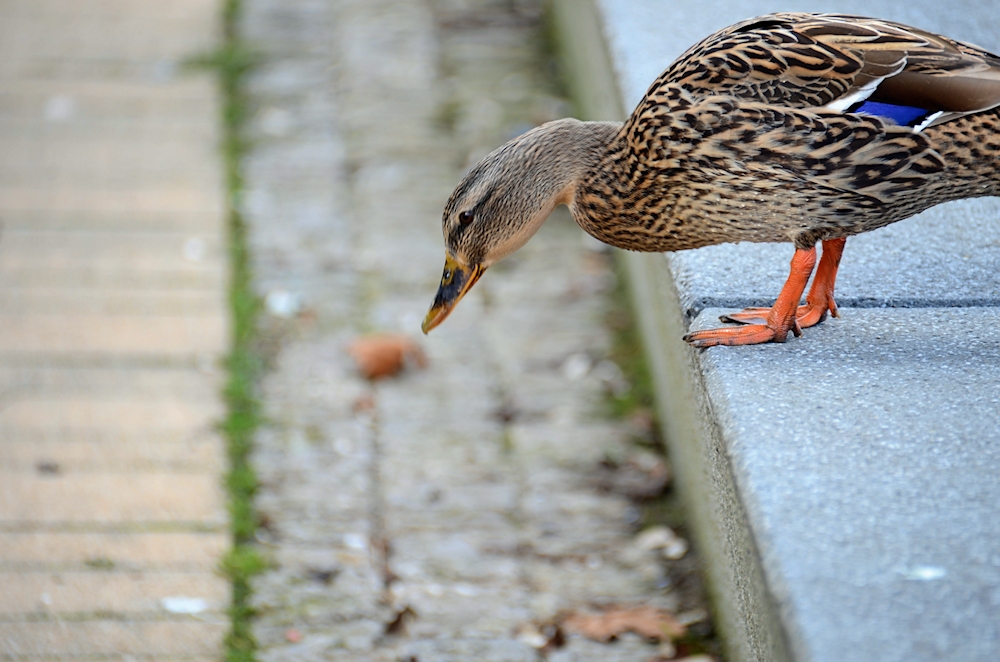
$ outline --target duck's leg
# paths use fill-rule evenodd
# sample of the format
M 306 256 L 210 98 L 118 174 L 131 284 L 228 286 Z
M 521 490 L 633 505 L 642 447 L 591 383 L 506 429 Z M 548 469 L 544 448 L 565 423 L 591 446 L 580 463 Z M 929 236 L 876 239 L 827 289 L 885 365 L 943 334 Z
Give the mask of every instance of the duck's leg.
M 835 281 L 846 238 L 824 240 L 822 253 L 813 283 L 806 298 L 806 304 L 798 307 L 796 315 L 800 328 L 808 328 L 824 320 L 828 311 L 834 318 L 839 317 L 834 297 Z M 754 307 L 719 317 L 721 321 L 748 324 L 764 324 L 771 309 L 764 307 Z
M 802 334 L 796 319 L 799 302 L 816 262 L 816 250 L 814 246 L 807 249 L 797 248 L 791 262 L 790 274 L 775 303 L 769 311 L 763 324 L 750 324 L 740 327 L 729 327 L 693 332 L 684 336 L 684 340 L 696 347 L 708 347 L 716 345 L 736 345 L 757 344 L 769 342 L 784 342 L 790 329 L 797 337 Z
M 847 238 L 838 238 L 823 241 L 823 248 L 816 274 L 806 299 L 806 305 L 798 307 L 797 318 L 798 323 L 801 328 L 808 328 L 824 320 L 828 311 L 833 318 L 839 317 L 837 306 L 834 297 L 835 282 L 840 262 Z

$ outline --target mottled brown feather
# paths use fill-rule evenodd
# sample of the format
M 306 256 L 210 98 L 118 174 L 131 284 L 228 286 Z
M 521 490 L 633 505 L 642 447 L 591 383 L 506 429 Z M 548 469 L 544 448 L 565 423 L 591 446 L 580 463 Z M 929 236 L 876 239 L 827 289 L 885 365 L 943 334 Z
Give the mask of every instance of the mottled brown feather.
M 886 78 L 871 97 L 873 101 L 963 113 L 986 110 L 1000 104 L 1000 59 L 980 48 L 888 21 L 829 14 L 782 13 L 740 23 L 712 35 L 688 50 L 651 85 L 650 93 L 667 83 L 678 84 L 695 94 L 723 94 L 797 108 L 821 107 L 852 94 L 874 80 Z

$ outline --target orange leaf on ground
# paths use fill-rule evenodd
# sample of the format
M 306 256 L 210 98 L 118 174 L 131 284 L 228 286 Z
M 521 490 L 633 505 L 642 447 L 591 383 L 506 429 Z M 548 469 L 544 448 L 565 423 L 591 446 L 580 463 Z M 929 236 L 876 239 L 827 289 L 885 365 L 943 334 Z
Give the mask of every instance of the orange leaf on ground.
M 421 368 L 426 367 L 427 361 L 425 354 L 418 344 L 409 337 L 401 335 L 373 335 L 355 339 L 348 348 L 347 352 L 355 362 L 360 373 L 365 377 L 373 380 L 396 375 L 408 365 L 414 365 Z
M 687 629 L 668 611 L 647 606 L 637 607 L 609 607 L 599 614 L 585 613 L 573 613 L 565 618 L 562 625 L 566 630 L 600 642 L 607 642 L 626 632 L 630 631 L 648 639 L 657 641 L 676 638 L 683 635 Z

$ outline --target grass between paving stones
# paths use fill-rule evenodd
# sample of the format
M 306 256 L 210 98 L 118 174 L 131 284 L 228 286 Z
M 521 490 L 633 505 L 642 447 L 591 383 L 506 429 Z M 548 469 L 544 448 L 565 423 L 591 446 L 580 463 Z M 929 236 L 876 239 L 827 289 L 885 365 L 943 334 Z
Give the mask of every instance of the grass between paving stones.
M 193 59 L 189 65 L 215 70 L 222 91 L 223 127 L 222 151 L 228 197 L 227 222 L 229 238 L 230 284 L 229 302 L 232 320 L 231 350 L 225 361 L 228 373 L 223 395 L 227 406 L 227 415 L 220 427 L 226 439 L 229 470 L 225 480 L 232 533 L 232 548 L 221 562 L 221 569 L 232 583 L 232 600 L 229 610 L 231 627 L 225 641 L 227 662 L 253 662 L 256 658 L 257 643 L 252 633 L 251 578 L 268 567 L 254 543 L 258 520 L 253 501 L 258 485 L 256 473 L 249 461 L 255 433 L 262 420 L 261 405 L 257 397 L 256 388 L 264 363 L 258 348 L 257 322 L 262 303 L 252 289 L 246 225 L 240 211 L 239 203 L 244 187 L 241 164 L 248 147 L 243 130 L 247 115 L 247 105 L 242 90 L 243 78 L 257 60 L 240 41 L 237 28 L 241 7 L 241 0 L 225 0 L 222 11 L 223 42 L 219 51 Z

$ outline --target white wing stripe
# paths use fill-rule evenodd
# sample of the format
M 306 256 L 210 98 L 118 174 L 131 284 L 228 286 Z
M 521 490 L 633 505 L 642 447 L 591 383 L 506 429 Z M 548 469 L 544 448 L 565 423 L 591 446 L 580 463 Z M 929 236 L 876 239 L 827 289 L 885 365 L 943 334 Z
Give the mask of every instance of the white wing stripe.
M 886 77 L 882 77 L 873 80 L 850 94 L 835 100 L 823 107 L 824 109 L 838 112 L 842 112 L 853 105 L 857 103 L 865 101 L 876 90 L 878 86 Z
M 914 127 L 914 132 L 921 132 L 925 128 L 926 128 L 938 118 L 944 114 L 944 111 L 938 111 L 933 113 L 927 117 L 919 124 Z

